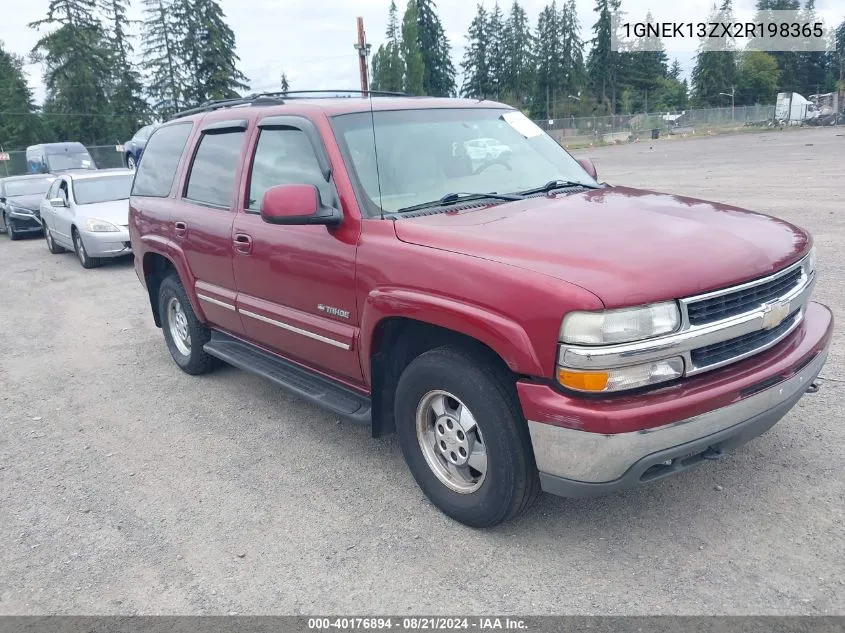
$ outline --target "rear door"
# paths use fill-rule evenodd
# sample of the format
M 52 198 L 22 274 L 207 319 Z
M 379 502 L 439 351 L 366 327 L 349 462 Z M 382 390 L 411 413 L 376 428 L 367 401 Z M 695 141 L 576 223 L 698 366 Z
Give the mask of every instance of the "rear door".
M 277 116 L 260 120 L 253 155 L 246 160 L 250 167 L 235 224 L 234 268 L 238 291 L 238 307 L 247 335 L 262 346 L 353 383 L 362 383 L 361 367 L 356 348 L 358 323 L 355 288 L 355 258 L 360 225 L 348 217 L 337 227 L 272 225 L 263 221 L 259 211 L 264 192 L 272 186 L 290 184 L 311 184 L 316 186 L 324 204 L 342 208 L 329 172 L 329 162 L 316 128 L 309 120 L 294 116 Z
M 247 126 L 247 119 L 220 120 L 202 126 L 181 192 L 181 199 L 172 212 L 173 238 L 183 252 L 195 279 L 195 290 L 207 318 L 215 326 L 234 333 L 242 333 L 241 320 L 235 308 L 236 288 L 233 267 L 233 235 L 235 184 L 240 177 Z

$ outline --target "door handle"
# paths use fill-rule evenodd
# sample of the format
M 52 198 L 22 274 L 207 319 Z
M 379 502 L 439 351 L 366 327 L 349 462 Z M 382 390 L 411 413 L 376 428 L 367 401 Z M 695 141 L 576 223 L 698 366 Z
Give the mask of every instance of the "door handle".
M 234 237 L 234 246 L 236 251 L 243 254 L 250 254 L 252 247 L 252 239 L 249 235 L 241 233 L 237 233 Z
M 179 237 L 185 237 L 187 234 L 187 224 L 182 221 L 176 221 L 174 224 L 175 234 Z

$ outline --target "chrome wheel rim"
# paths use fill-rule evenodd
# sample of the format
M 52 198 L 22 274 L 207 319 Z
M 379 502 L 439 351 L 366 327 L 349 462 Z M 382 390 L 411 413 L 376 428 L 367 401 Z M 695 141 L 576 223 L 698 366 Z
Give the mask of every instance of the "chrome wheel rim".
M 450 489 L 461 494 L 470 494 L 479 489 L 485 480 L 488 464 L 487 448 L 477 422 L 471 411 L 451 393 L 439 389 L 425 393 L 418 406 L 416 413 L 416 429 L 419 444 L 427 464 L 440 481 Z
M 78 258 L 84 267 L 87 257 L 85 252 L 84 245 L 78 232 L 74 234 L 74 241 L 76 245 L 76 250 Z
M 171 297 L 168 302 L 167 307 L 167 317 L 170 334 L 179 352 L 185 356 L 189 356 L 191 352 L 191 338 L 188 329 L 188 320 L 179 300 L 175 297 Z
M 131 156 L 130 155 L 127 159 L 127 167 L 132 170 L 136 170 L 136 163 L 135 159 Z
M 52 250 L 53 246 L 53 242 L 51 234 L 48 228 L 45 227 L 45 236 L 48 247 Z

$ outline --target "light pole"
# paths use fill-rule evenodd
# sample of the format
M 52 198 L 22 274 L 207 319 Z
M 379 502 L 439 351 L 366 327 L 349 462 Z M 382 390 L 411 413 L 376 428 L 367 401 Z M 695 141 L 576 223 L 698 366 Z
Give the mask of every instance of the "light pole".
M 735 111 L 735 86 L 732 86 L 732 92 L 728 93 L 720 92 L 720 95 L 729 96 L 731 97 L 732 119 L 733 123 L 735 119 L 734 115 Z

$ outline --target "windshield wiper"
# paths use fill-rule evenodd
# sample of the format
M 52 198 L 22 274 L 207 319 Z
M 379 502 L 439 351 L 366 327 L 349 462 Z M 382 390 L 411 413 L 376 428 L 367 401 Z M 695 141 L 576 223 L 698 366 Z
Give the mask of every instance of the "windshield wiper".
M 544 193 L 563 188 L 579 186 L 592 189 L 598 188 L 596 186 L 575 181 L 563 180 L 559 180 L 555 179 L 548 182 L 542 186 L 518 192 L 519 195 L 528 195 L 540 193 Z
M 480 199 L 494 199 L 508 201 L 513 201 L 522 200 L 524 196 L 517 194 L 499 194 L 495 192 L 485 193 L 455 192 L 446 194 L 437 200 L 398 209 L 395 213 L 401 213 L 442 206 L 447 206 L 461 202 Z

